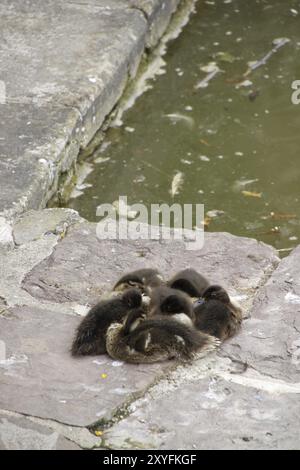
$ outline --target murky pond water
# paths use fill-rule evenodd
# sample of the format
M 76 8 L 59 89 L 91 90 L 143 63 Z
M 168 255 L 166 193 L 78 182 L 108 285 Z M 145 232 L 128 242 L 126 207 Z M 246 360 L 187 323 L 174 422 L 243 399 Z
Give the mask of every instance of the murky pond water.
M 156 78 L 153 88 L 145 93 L 123 117 L 123 127 L 109 129 L 104 144 L 93 154 L 97 162 L 95 168 L 85 182 L 92 185 L 80 197 L 70 200 L 69 205 L 89 220 L 96 220 L 96 207 L 103 202 L 113 202 L 121 195 L 127 195 L 129 203 L 204 203 L 206 212 L 216 210 L 225 212 L 220 216 L 207 218 L 208 231 L 224 231 L 256 238 L 283 249 L 298 245 L 300 237 L 300 162 L 300 107 L 291 103 L 291 83 L 300 77 L 300 1 L 264 0 L 217 0 L 197 2 L 195 13 L 179 37 L 169 45 L 166 60 L 165 74 Z M 265 64 L 247 74 L 249 62 L 261 59 L 274 47 L 273 40 L 287 37 L 290 41 L 269 57 Z M 178 172 L 183 173 L 183 186 L 174 198 L 170 193 L 173 177 Z M 208 83 L 207 87 L 194 88 L 216 68 L 222 69 Z

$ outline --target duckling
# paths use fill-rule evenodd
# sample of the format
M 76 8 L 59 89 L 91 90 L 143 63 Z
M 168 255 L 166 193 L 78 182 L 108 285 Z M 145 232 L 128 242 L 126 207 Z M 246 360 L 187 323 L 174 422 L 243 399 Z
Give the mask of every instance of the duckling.
M 183 291 L 191 297 L 197 298 L 201 297 L 204 291 L 208 288 L 210 284 L 208 280 L 202 275 L 192 268 L 188 268 L 180 271 L 173 276 L 167 283 L 169 287 Z
M 195 315 L 193 309 L 193 304 L 190 297 L 182 291 L 165 286 L 159 286 L 150 290 L 149 294 L 150 298 L 149 307 L 149 317 L 160 316 L 173 316 L 171 318 L 187 325 L 192 326 L 195 319 Z
M 239 305 L 233 302 L 224 288 L 218 285 L 212 285 L 204 292 L 201 299 L 194 304 L 194 311 L 196 318 L 195 325 L 199 330 L 216 337 L 223 341 L 237 333 L 240 328 L 242 320 L 242 311 Z
M 171 317 L 159 316 L 152 319 L 145 319 L 145 313 L 143 309 L 137 309 L 131 311 L 123 323 L 113 323 L 108 329 L 106 336 L 106 346 L 108 354 L 114 359 L 126 361 L 132 363 L 151 363 L 174 359 L 185 361 L 193 359 L 198 352 L 204 355 L 213 350 L 221 343 L 215 338 L 199 331 L 192 327 L 187 326 L 178 322 Z
M 106 353 L 106 334 L 107 330 L 112 323 L 120 321 L 126 316 L 131 309 L 140 307 L 142 300 L 142 295 L 138 289 L 129 289 L 121 295 L 119 295 L 111 299 L 101 301 L 93 307 L 90 310 L 78 326 L 75 337 L 72 344 L 71 353 L 73 356 L 86 355 L 96 355 Z
M 140 269 L 126 274 L 119 279 L 112 290 L 116 291 L 120 291 L 122 292 L 127 289 L 131 287 L 135 287 L 140 289 L 144 294 L 148 287 L 154 287 L 160 285 L 164 282 L 162 276 L 157 269 L 147 268 L 143 268 L 145 269 Z

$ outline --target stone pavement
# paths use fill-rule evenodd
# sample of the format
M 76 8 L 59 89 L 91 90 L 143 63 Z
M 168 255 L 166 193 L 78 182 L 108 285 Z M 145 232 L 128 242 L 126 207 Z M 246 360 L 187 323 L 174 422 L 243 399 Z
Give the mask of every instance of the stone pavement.
M 96 236 L 96 224 L 85 222 L 73 210 L 49 209 L 27 212 L 14 223 L 12 234 L 14 247 L 0 250 L 0 340 L 6 350 L 0 359 L 0 448 L 156 448 L 161 449 L 226 448 L 299 448 L 300 380 L 300 290 L 299 271 L 300 247 L 280 263 L 274 248 L 251 239 L 237 237 L 223 233 L 206 233 L 204 249 L 197 251 L 186 251 L 182 242 L 150 241 L 99 241 Z M 147 265 L 156 266 L 167 276 L 184 267 L 191 266 L 206 274 L 212 281 L 222 283 L 245 308 L 245 318 L 241 333 L 223 345 L 220 351 L 190 365 L 177 365 L 173 362 L 150 365 L 131 365 L 112 360 L 106 356 L 75 359 L 70 356 L 69 350 L 75 327 L 87 310 L 114 282 L 125 271 Z
M 70 178 L 80 149 L 85 148 L 121 96 L 129 79 L 134 77 L 145 49 L 153 47 L 164 32 L 180 0 L 92 0 L 88 2 L 57 0 L 0 0 L 0 29 L 1 33 L 0 52 L 0 214 L 9 219 L 26 210 L 42 208 L 57 190 L 59 178 L 62 174 Z

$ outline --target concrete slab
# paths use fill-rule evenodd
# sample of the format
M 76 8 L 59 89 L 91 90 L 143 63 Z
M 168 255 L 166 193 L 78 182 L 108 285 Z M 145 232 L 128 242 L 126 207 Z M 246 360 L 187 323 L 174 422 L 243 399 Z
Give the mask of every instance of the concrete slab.
M 133 399 L 135 395 L 143 393 L 148 386 L 163 373 L 168 364 L 156 364 L 148 366 L 125 364 L 111 360 L 108 356 L 86 357 L 74 359 L 70 354 L 70 347 L 75 329 L 81 318 L 77 316 L 58 314 L 45 308 L 22 307 L 10 309 L 8 316 L 0 316 L 1 339 L 6 345 L 6 359 L 0 362 L 0 409 L 12 411 L 32 416 L 54 420 L 66 424 L 78 426 L 87 426 L 101 420 L 110 420 L 118 408 Z
M 236 449 L 299 449 L 300 441 L 298 425 L 300 412 L 299 389 L 298 394 L 288 393 L 271 393 L 257 387 L 244 385 L 230 382 L 211 370 L 211 374 L 191 381 L 187 373 L 185 378 L 187 382 L 181 383 L 179 387 L 163 387 L 162 383 L 148 392 L 145 397 L 132 405 L 129 416 L 115 425 L 103 435 L 103 445 L 108 448 L 117 449 L 182 449 L 187 450 Z M 182 371 L 178 370 L 177 375 Z
M 255 299 L 253 307 L 250 313 L 250 319 L 245 322 L 243 330 L 240 335 L 233 339 L 223 350 L 234 359 L 243 362 L 262 374 L 291 383 L 300 382 L 300 275 L 299 271 L 300 261 L 300 246 L 287 257 L 283 259 L 264 287 L 260 289 Z
M 96 235 L 96 224 L 88 223 L 72 225 L 68 231 L 68 237 L 59 243 L 50 257 L 46 259 L 25 276 L 22 286 L 30 295 L 40 300 L 45 299 L 58 302 L 68 302 L 73 301 L 83 304 L 90 304 L 95 302 L 99 296 L 109 289 L 124 272 L 146 266 L 156 266 L 165 276 L 169 276 L 178 270 L 187 267 L 192 267 L 198 270 L 208 277 L 213 282 L 220 283 L 227 287 L 233 295 L 241 294 L 244 301 L 250 300 L 257 288 L 263 283 L 268 272 L 274 269 L 279 260 L 274 249 L 253 239 L 239 238 L 225 233 L 206 233 L 205 238 L 205 244 L 202 250 L 190 251 L 186 250 L 183 242 L 154 241 L 136 240 L 99 240 Z
M 71 209 L 64 209 L 54 208 L 41 211 L 29 211 L 19 217 L 13 227 L 13 237 L 16 245 L 22 245 L 37 240 L 43 236 L 52 234 L 57 235 L 64 235 L 69 226 L 80 220 L 79 214 L 75 211 Z
M 299 274 L 300 247 L 297 247 L 288 258 L 283 259 L 264 286 L 259 289 L 252 308 L 240 334 L 222 345 L 217 357 L 210 360 L 196 363 L 186 370 L 180 368 L 150 390 L 143 398 L 132 405 L 128 418 L 114 425 L 105 435 L 105 445 L 110 448 L 134 448 L 138 447 L 166 449 L 170 448 L 185 449 L 299 449 L 300 445 L 298 426 L 300 415 L 300 290 Z
M 35 423 L 25 417 L 19 416 L 13 416 L 0 411 L 0 450 L 82 450 L 79 446 L 58 433 L 48 428 L 47 426 Z

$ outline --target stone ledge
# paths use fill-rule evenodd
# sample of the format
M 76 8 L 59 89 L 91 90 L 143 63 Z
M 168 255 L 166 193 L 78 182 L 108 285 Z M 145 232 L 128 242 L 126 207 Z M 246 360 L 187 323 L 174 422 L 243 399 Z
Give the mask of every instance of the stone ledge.
M 95 0 L 88 2 L 53 0 L 46 2 L 11 0 L 2 0 L 0 7 L 0 25 L 4 40 L 0 45 L 2 65 L 0 80 L 5 83 L 6 99 L 0 103 L 0 214 L 10 219 L 27 210 L 43 208 L 57 189 L 60 175 L 69 171 L 76 161 L 80 149 L 85 147 L 100 127 L 121 96 L 129 78 L 134 77 L 145 48 L 154 46 L 165 30 L 180 0 L 147 0 L 140 2 L 133 0 Z

